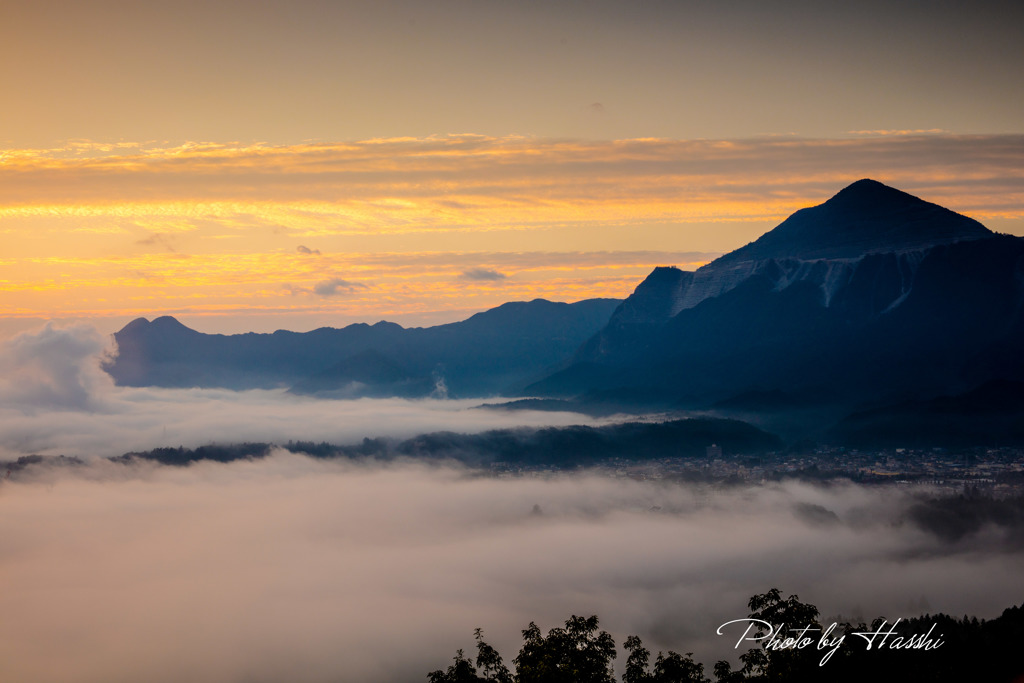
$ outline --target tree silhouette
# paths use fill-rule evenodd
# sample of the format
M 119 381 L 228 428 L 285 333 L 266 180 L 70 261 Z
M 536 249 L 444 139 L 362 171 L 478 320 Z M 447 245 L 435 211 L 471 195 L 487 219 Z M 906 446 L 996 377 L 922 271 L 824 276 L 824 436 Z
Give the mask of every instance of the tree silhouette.
M 481 628 L 476 628 L 474 634 L 477 644 L 478 653 L 476 663 L 483 673 L 481 680 L 492 681 L 499 683 L 512 683 L 513 679 L 508 669 L 503 663 L 501 656 L 495 649 L 483 640 Z
M 705 678 L 703 664 L 697 663 L 692 659 L 692 652 L 681 655 L 673 651 L 669 651 L 666 657 L 659 653 L 655 663 L 652 679 L 653 683 L 709 683 L 709 679 Z
M 454 663 L 448 667 L 447 671 L 436 670 L 428 674 L 428 679 L 429 683 L 475 683 L 481 680 L 476 674 L 476 671 L 471 661 L 465 658 L 463 650 L 459 649 L 453 659 Z
M 626 668 L 623 678 L 623 683 L 651 683 L 651 676 L 648 672 L 648 664 L 650 656 L 650 651 L 643 647 L 640 637 L 634 636 L 628 636 L 624 643 L 624 647 L 629 653 L 626 663 Z
M 755 681 L 797 683 L 820 680 L 822 672 L 818 664 L 822 655 L 813 647 L 802 649 L 791 648 L 777 649 L 770 647 L 770 638 L 764 638 L 761 648 L 753 648 L 739 656 L 743 666 L 741 670 L 734 672 L 728 662 L 723 660 L 716 663 L 714 670 L 718 683 L 735 683 L 739 681 Z M 779 589 L 773 588 L 765 593 L 752 596 L 748 602 L 749 617 L 771 625 L 771 632 L 765 627 L 758 626 L 753 637 L 775 636 L 779 641 L 790 637 L 796 638 L 805 627 L 808 635 L 816 642 L 822 633 L 821 626 L 818 622 L 819 611 L 814 605 L 800 602 L 796 594 L 783 598 Z
M 605 631 L 598 632 L 598 619 L 596 615 L 586 618 L 573 615 L 565 624 L 564 628 L 551 629 L 545 638 L 535 623 L 531 622 L 523 632 L 524 644 L 516 660 L 516 683 L 615 683 L 611 662 L 617 655 L 614 639 Z
M 877 647 L 867 649 L 864 638 L 851 636 L 897 627 L 893 620 L 875 619 L 871 625 L 839 623 L 829 639 L 847 636 L 842 646 L 822 666 L 823 651 L 816 646 L 822 633 L 818 608 L 791 595 L 785 599 L 777 588 L 749 599 L 750 618 L 769 624 L 777 643 L 804 633 L 816 644 L 807 648 L 773 647 L 767 637 L 739 657 L 743 667 L 734 671 L 728 661 L 716 662 L 713 671 L 717 683 L 798 683 L 827 680 L 837 683 L 853 683 L 880 678 L 890 680 L 925 680 L 941 683 L 974 680 L 1001 683 L 1024 680 L 1024 660 L 1017 654 L 1024 637 L 1024 606 L 1006 609 L 999 618 L 985 622 L 965 615 L 962 620 L 939 613 L 901 620 L 895 637 L 929 633 L 943 644 L 939 647 L 912 650 Z M 615 683 L 611 662 L 616 656 L 615 642 L 607 632 L 600 630 L 597 615 L 586 618 L 573 615 L 561 628 L 551 629 L 545 636 L 533 621 L 522 633 L 525 642 L 515 660 L 516 672 L 511 673 L 496 650 L 484 641 L 480 628 L 475 631 L 477 654 L 475 664 L 459 649 L 448 668 L 428 673 L 428 683 Z M 622 683 L 709 683 L 703 665 L 692 660 L 692 653 L 659 652 L 651 669 L 651 653 L 634 634 L 623 642 L 627 655 Z M 766 626 L 755 633 L 755 638 L 767 635 Z
M 499 653 L 491 646 L 483 640 L 482 630 L 478 628 L 473 632 L 477 643 L 476 667 L 465 657 L 462 649 L 458 650 L 454 658 L 454 662 L 446 671 L 436 670 L 428 674 L 428 683 L 477 683 L 482 681 L 497 683 L 513 683 L 514 679 L 509 671 L 505 666 Z M 483 674 L 478 676 L 477 666 Z
M 670 650 L 666 656 L 659 651 L 652 673 L 647 671 L 651 652 L 643 646 L 639 636 L 628 636 L 623 646 L 629 653 L 623 678 L 623 683 L 709 683 L 703 672 L 703 665 L 693 661 L 691 652 L 683 656 Z

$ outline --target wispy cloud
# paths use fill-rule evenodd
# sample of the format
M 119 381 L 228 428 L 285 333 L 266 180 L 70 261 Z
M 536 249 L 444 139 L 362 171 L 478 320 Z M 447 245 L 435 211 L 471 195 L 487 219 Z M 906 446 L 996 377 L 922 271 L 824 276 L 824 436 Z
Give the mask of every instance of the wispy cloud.
M 487 281 L 500 281 L 506 279 L 507 275 L 492 269 L 482 268 L 472 268 L 461 273 L 461 277 L 468 280 Z
M 628 210 L 633 219 L 761 219 L 792 210 L 794 201 L 818 201 L 853 179 L 873 177 L 914 193 L 929 190 L 933 200 L 972 194 L 1011 194 L 1010 202 L 1019 213 L 1024 205 L 1019 160 L 1024 150 L 1024 135 L 965 136 L 925 131 L 856 131 L 857 137 L 842 139 L 769 138 L 742 140 L 692 140 L 640 139 L 605 142 L 559 141 L 516 137 L 454 136 L 419 139 L 388 139 L 349 143 L 287 146 L 194 144 L 169 149 L 140 147 L 127 153 L 66 157 L 52 150 L 10 151 L 0 170 L 1 215 L 79 206 L 98 212 L 123 210 L 127 206 L 174 208 L 177 201 L 189 201 L 199 211 L 221 216 L 233 206 L 258 215 L 265 204 L 350 217 L 336 229 L 358 228 L 363 216 L 379 229 L 400 229 L 413 216 L 416 223 L 439 211 L 424 227 L 468 223 L 478 226 L 567 219 L 571 211 L 582 212 L 586 220 L 599 220 L 589 208 L 616 209 L 603 222 L 621 221 Z M 984 201 L 960 209 L 986 213 Z
M 365 284 L 348 281 L 340 278 L 333 278 L 315 284 L 313 288 L 314 293 L 320 296 L 336 296 L 345 294 L 349 294 L 361 289 L 367 289 Z
M 164 251 L 172 252 L 177 252 L 174 243 L 175 241 L 173 236 L 162 233 L 154 233 L 147 237 L 136 241 L 137 245 L 145 247 L 156 247 Z
M 878 136 L 886 136 L 897 135 L 901 136 L 912 135 L 921 135 L 948 134 L 949 132 L 942 129 L 935 128 L 931 129 L 886 129 L 864 130 L 853 130 L 847 132 L 853 135 Z

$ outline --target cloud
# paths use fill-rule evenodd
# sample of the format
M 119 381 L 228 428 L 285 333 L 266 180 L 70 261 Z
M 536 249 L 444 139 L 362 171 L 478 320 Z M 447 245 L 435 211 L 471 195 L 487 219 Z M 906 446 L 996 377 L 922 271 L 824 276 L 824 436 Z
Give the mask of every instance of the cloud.
M 110 378 L 100 370 L 98 354 L 103 350 L 103 341 L 93 327 L 82 325 L 64 327 L 48 324 L 40 330 L 24 332 L 0 343 L 0 409 L 19 411 L 34 411 L 40 409 L 73 410 L 92 410 L 100 405 L 100 394 L 112 385 Z
M 923 135 L 944 134 L 949 133 L 949 131 L 934 128 L 932 129 L 891 129 L 869 130 L 854 130 L 848 131 L 848 134 L 855 135 L 878 136 L 885 136 L 896 135 L 900 136 L 911 135 Z
M 301 254 L 310 255 L 321 255 L 320 249 L 311 249 L 303 245 L 299 245 L 296 251 Z
M 4 509 L 0 522 L 6 591 L 0 592 L 0 672 L 18 681 L 235 681 L 416 680 L 448 664 L 456 648 L 471 648 L 475 626 L 511 661 L 521 644 L 520 631 L 533 619 L 546 631 L 573 614 L 598 614 L 620 647 L 626 634 L 639 634 L 649 648 L 690 652 L 709 669 L 719 657 L 735 660 L 734 639 L 714 635 L 719 624 L 747 615 L 746 599 L 775 586 L 821 608 L 825 619 L 834 615 L 904 617 L 919 614 L 922 603 L 934 611 L 992 617 L 1019 600 L 1020 548 L 1002 544 L 1011 528 L 994 525 L 952 545 L 917 527 L 906 515 L 916 498 L 902 490 L 845 486 L 822 489 L 795 484 L 714 491 L 666 481 L 620 479 L 592 474 L 495 479 L 456 468 L 409 462 L 386 465 L 314 460 L 280 451 L 265 460 L 173 468 L 93 462 L 83 467 L 28 469 L 0 485 Z M 838 520 L 827 525 L 806 520 L 796 509 L 821 506 Z
M 320 296 L 336 296 L 346 294 L 350 294 L 361 289 L 366 289 L 366 285 L 348 281 L 338 278 L 332 278 L 332 279 L 320 282 L 315 285 L 313 289 L 314 293 Z
M 464 279 L 483 281 L 499 281 L 507 278 L 507 275 L 492 269 L 478 268 L 472 268 L 461 273 L 460 277 Z
M 174 238 L 170 235 L 162 233 L 152 233 L 149 237 L 136 241 L 135 245 L 150 247 L 156 247 L 169 252 L 176 253 L 177 251 L 174 245 Z
M 574 413 L 512 412 L 476 409 L 481 400 L 430 400 L 386 399 L 322 400 L 294 396 L 283 390 L 258 390 L 239 392 L 216 389 L 177 389 L 102 387 L 97 392 L 80 391 L 58 401 L 45 391 L 8 390 L 0 407 L 0 459 L 11 459 L 32 453 L 90 457 L 107 457 L 160 446 L 198 447 L 203 444 L 247 441 L 285 443 L 291 440 L 311 440 L 345 444 L 358 443 L 365 437 L 407 438 L 417 434 L 441 430 L 472 432 L 513 427 L 579 424 L 605 424 L 607 420 L 592 419 Z
M 832 139 L 766 138 L 723 140 L 638 139 L 607 141 L 573 141 L 515 137 L 445 136 L 283 146 L 191 144 L 169 149 L 140 147 L 132 153 L 65 159 L 61 150 L 12 151 L 0 171 L 0 216 L 99 214 L 104 217 L 171 213 L 175 218 L 206 216 L 229 222 L 240 216 L 264 217 L 290 229 L 335 232 L 388 231 L 525 226 L 545 227 L 572 222 L 607 224 L 704 220 L 768 220 L 823 200 L 851 181 L 869 176 L 980 217 L 991 214 L 1024 216 L 1024 191 L 1017 170 L 1024 143 L 1022 135 L 968 135 L 910 130 L 906 131 L 854 131 L 853 137 Z

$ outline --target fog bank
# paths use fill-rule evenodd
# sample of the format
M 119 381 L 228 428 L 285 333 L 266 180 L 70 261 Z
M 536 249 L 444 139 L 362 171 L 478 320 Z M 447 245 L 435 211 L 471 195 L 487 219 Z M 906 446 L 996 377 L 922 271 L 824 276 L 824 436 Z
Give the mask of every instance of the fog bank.
M 951 543 L 916 525 L 906 513 L 914 498 L 903 492 L 847 486 L 822 489 L 796 484 L 725 491 L 580 474 L 549 478 L 491 479 L 457 467 L 408 462 L 381 464 L 320 460 L 280 451 L 261 461 L 200 462 L 184 468 L 93 461 L 76 468 L 33 467 L 0 484 L 0 679 L 33 682 L 424 681 L 426 672 L 446 665 L 458 647 L 470 649 L 475 626 L 511 661 L 521 644 L 520 631 L 533 619 L 546 631 L 573 614 L 597 614 L 620 646 L 626 634 L 639 634 L 649 648 L 691 652 L 708 666 L 732 653 L 732 642 L 713 634 L 721 622 L 745 616 L 748 596 L 776 586 L 820 607 L 824 617 L 912 616 L 927 611 L 995 617 L 1004 607 L 1020 603 L 1021 546 L 1019 529 L 988 525 Z
M 95 329 L 87 325 L 64 327 L 48 325 L 40 330 L 22 333 L 0 343 L 0 460 L 31 454 L 109 457 L 160 446 L 193 447 L 210 443 L 316 441 L 346 444 L 377 436 L 405 438 L 421 433 L 444 430 L 471 432 L 508 427 L 607 423 L 575 413 L 562 412 L 476 410 L 482 400 L 431 400 L 383 399 L 325 400 L 292 395 L 283 390 L 236 391 L 214 389 L 119 388 L 99 366 L 101 355 L 115 352 Z

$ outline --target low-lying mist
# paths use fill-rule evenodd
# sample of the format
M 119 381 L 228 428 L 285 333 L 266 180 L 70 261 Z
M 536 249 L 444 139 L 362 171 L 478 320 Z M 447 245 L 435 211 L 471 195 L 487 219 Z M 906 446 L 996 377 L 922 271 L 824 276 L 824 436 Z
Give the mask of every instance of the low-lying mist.
M 473 432 L 505 427 L 602 423 L 574 413 L 474 410 L 477 401 L 315 400 L 275 391 L 116 388 L 98 366 L 106 341 L 90 327 L 48 327 L 0 343 L 0 461 L 28 454 L 80 456 L 85 462 L 54 459 L 13 469 L 0 483 L 0 680 L 33 683 L 424 681 L 427 672 L 447 665 L 456 648 L 471 648 L 475 626 L 511 661 L 531 619 L 547 631 L 573 614 L 597 614 L 620 645 L 627 634 L 639 634 L 649 648 L 692 652 L 710 668 L 718 658 L 735 658 L 734 641 L 714 635 L 719 624 L 747 615 L 746 599 L 775 586 L 819 606 L 825 619 L 912 616 L 929 610 L 989 617 L 1022 600 L 1019 577 L 1024 566 L 1024 524 L 1018 516 L 983 515 L 969 525 L 950 523 L 950 509 L 929 507 L 905 491 L 834 485 L 824 489 L 796 484 L 724 489 L 578 473 L 548 477 L 493 478 L 450 462 L 320 460 L 276 448 L 264 459 L 170 467 L 143 460 L 112 462 L 103 457 L 164 446 L 243 442 L 327 441 L 343 444 L 377 436 L 400 438 L 441 430 Z
M 422 400 L 388 399 L 326 400 L 291 395 L 284 390 L 235 391 L 215 389 L 118 388 L 98 364 L 107 342 L 91 326 L 49 327 L 24 333 L 0 343 L 0 460 L 31 454 L 109 457 L 160 446 L 183 446 L 250 441 L 284 443 L 290 440 L 321 441 L 344 444 L 380 436 L 405 438 L 426 432 L 443 430 L 474 432 L 506 427 L 582 424 L 601 424 L 607 421 L 567 412 L 475 410 L 482 400 Z
M 845 485 L 818 488 L 796 483 L 724 490 L 579 473 L 552 477 L 490 478 L 457 466 L 406 461 L 383 464 L 314 459 L 280 450 L 261 460 L 168 467 L 140 461 L 124 465 L 96 458 L 76 467 L 33 466 L 0 483 L 0 680 L 35 682 L 424 681 L 427 672 L 447 665 L 456 648 L 471 648 L 473 628 L 482 627 L 488 640 L 511 660 L 521 643 L 520 631 L 533 619 L 546 631 L 573 615 L 597 614 L 620 645 L 627 634 L 638 634 L 650 648 L 691 652 L 708 666 L 735 655 L 732 639 L 714 635 L 720 623 L 747 615 L 746 599 L 775 586 L 821 607 L 824 619 L 914 616 L 927 611 L 992 617 L 1021 600 L 1020 577 L 1024 562 L 1019 524 L 985 524 L 952 540 L 914 521 L 917 498 L 903 491 Z

